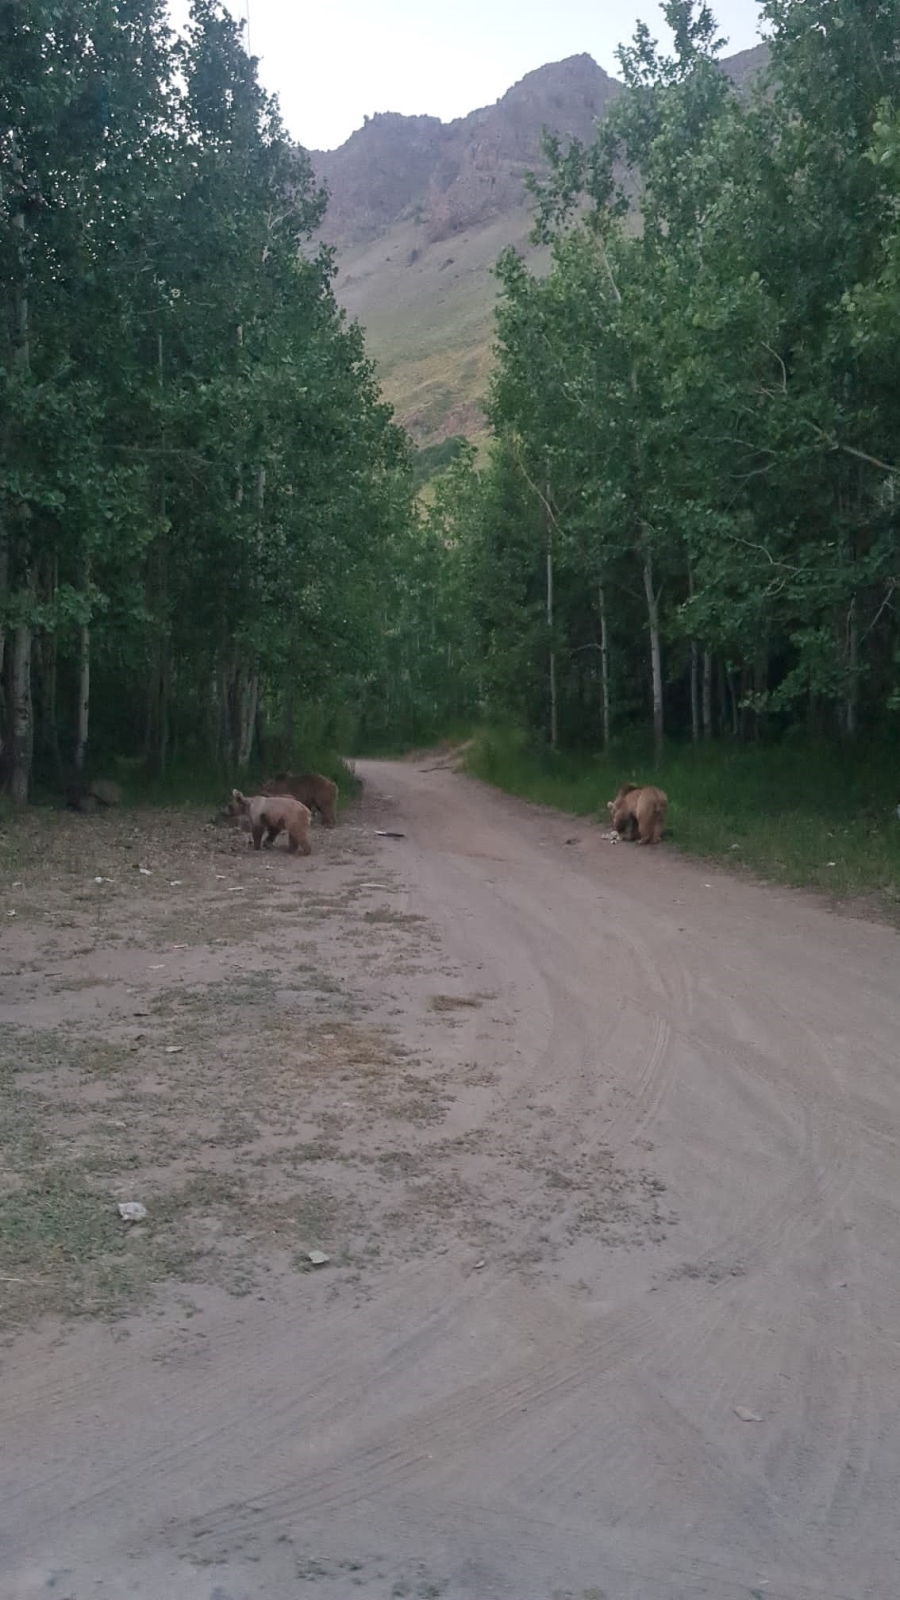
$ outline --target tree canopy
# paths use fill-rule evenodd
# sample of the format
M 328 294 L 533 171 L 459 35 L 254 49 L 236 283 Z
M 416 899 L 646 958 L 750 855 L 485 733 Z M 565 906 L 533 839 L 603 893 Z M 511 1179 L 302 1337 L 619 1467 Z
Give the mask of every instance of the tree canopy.
M 189 749 L 231 767 L 248 761 L 264 716 L 292 739 L 295 718 L 315 709 L 325 723 L 358 695 L 381 648 L 375 622 L 388 578 L 389 549 L 411 524 L 408 446 L 381 399 L 359 329 L 346 323 L 332 294 L 333 261 L 313 240 L 326 204 L 304 152 L 291 145 L 230 15 L 218 0 L 195 0 L 184 39 L 170 33 L 162 0 L 1 0 L 0 21 L 0 652 L 3 688 L 0 756 L 15 799 L 25 801 L 34 767 L 52 777 L 85 766 L 91 748 L 144 756 L 155 771 Z
M 845 738 L 895 727 L 900 705 L 900 389 L 900 12 L 892 0 L 765 0 L 770 66 L 752 87 L 737 90 L 722 70 L 715 18 L 698 0 L 665 0 L 674 51 L 666 55 L 643 24 L 619 56 L 625 85 L 589 145 L 547 138 L 545 176 L 532 180 L 536 237 L 550 245 L 550 269 L 538 275 L 512 250 L 501 256 L 487 452 L 455 440 L 416 463 L 382 400 L 361 336 L 335 305 L 331 253 L 315 243 L 325 204 L 305 154 L 292 145 L 221 0 L 195 0 L 186 37 L 171 36 L 162 0 L 0 0 L 0 638 L 3 771 L 20 802 L 33 773 L 83 769 L 93 749 L 140 756 L 156 772 L 190 749 L 225 768 L 246 765 L 269 728 L 289 752 L 300 727 L 331 741 L 401 741 L 478 714 L 512 717 L 556 742 L 604 743 L 631 723 L 652 722 L 658 749 L 667 734 L 744 737 L 797 726 Z M 413 490 L 442 466 L 418 508 Z
M 737 91 L 719 66 L 721 43 L 707 5 L 669 0 L 662 8 L 676 43 L 667 57 L 643 24 L 619 56 L 626 87 L 588 146 L 548 138 L 549 177 L 533 183 L 537 236 L 552 246 L 551 268 L 537 277 L 513 251 L 500 259 L 495 373 L 489 402 L 493 455 L 462 489 L 456 527 L 480 576 L 471 596 L 487 703 L 557 737 L 595 742 L 633 720 L 652 717 L 658 744 L 666 732 L 745 734 L 799 723 L 836 736 L 889 725 L 900 703 L 900 640 L 897 614 L 900 435 L 897 298 L 900 245 L 900 10 L 885 0 L 769 0 L 763 8 L 771 52 L 768 70 L 750 91 Z

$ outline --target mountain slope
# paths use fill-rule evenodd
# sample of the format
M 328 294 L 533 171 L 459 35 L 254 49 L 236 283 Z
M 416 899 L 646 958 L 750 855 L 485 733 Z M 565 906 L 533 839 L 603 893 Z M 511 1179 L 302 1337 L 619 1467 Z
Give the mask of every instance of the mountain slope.
M 431 444 L 455 432 L 476 436 L 484 427 L 480 407 L 490 366 L 495 290 L 492 267 L 503 247 L 514 244 L 536 265 L 542 255 L 528 240 L 532 214 L 523 179 L 529 170 L 541 171 L 542 128 L 586 141 L 623 87 L 585 54 L 536 69 L 511 88 L 496 104 L 445 125 L 435 118 L 380 114 L 372 118 L 335 152 L 310 152 L 314 170 L 329 188 L 330 205 L 321 236 L 337 248 L 339 302 L 365 326 L 368 348 L 377 361 L 386 397 L 418 445 Z M 722 62 L 736 82 L 745 83 L 766 60 L 764 45 Z

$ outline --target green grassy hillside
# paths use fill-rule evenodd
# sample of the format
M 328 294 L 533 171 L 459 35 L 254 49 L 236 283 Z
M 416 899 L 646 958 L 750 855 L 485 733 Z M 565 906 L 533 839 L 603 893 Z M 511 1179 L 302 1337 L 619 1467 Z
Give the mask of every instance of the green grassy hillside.
M 530 244 L 531 211 L 524 185 L 525 173 L 541 166 L 541 129 L 547 125 L 586 141 L 622 87 L 585 54 L 531 72 L 494 105 L 447 125 L 433 118 L 378 114 L 335 152 L 312 152 L 315 169 L 328 187 L 331 202 L 321 236 L 338 248 L 337 296 L 350 315 L 359 320 L 397 418 L 421 448 L 458 433 L 476 440 L 486 431 L 481 406 L 490 370 L 496 288 L 492 268 L 502 250 L 511 244 L 538 268 L 547 255 Z M 739 85 L 749 81 L 765 59 L 765 46 L 725 60 L 722 65 Z
M 472 439 L 485 429 L 479 402 L 487 387 L 493 332 L 492 313 L 496 295 L 492 266 L 505 246 L 512 243 L 537 264 L 547 255 L 529 244 L 530 213 L 524 202 L 519 209 L 448 239 L 426 243 L 421 226 L 412 221 L 398 222 L 377 240 L 343 249 L 336 287 L 340 302 L 365 328 L 368 349 L 377 362 L 386 397 L 395 408 L 398 419 L 421 447 L 461 432 Z

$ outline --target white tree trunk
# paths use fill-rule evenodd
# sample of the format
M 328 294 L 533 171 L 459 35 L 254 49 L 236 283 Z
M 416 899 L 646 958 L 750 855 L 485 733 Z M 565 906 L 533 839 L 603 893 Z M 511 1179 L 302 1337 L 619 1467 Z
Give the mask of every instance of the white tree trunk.
M 15 252 L 18 258 L 19 277 L 12 295 L 13 317 L 13 364 L 21 371 L 27 372 L 30 367 L 30 311 L 26 285 L 28 280 L 27 246 L 25 212 L 23 206 L 13 206 L 11 220 Z M 11 140 L 10 167 L 17 181 L 22 182 L 23 164 L 14 133 Z
M 736 741 L 739 737 L 740 727 L 738 698 L 734 684 L 734 674 L 728 665 L 726 671 L 726 685 L 731 711 L 732 736 Z
M 32 653 L 32 625 L 30 615 L 27 620 L 18 624 L 13 631 L 12 646 L 11 699 L 11 767 L 10 790 L 13 805 L 19 808 L 27 805 L 30 785 L 33 745 L 33 716 L 31 675 Z
M 84 623 L 80 631 L 80 658 L 77 730 L 74 763 L 76 771 L 79 776 L 83 773 L 89 732 L 90 684 L 90 626 Z
M 223 658 L 220 662 L 218 672 L 218 706 L 220 718 L 220 743 L 224 761 L 227 768 L 231 771 L 236 764 L 235 708 L 236 682 L 235 675 Z
M 705 740 L 711 739 L 713 727 L 713 661 L 712 654 L 708 651 L 704 651 L 702 661 L 702 716 L 703 736 Z
M 848 682 L 845 704 L 845 715 L 844 719 L 846 736 L 851 739 L 856 735 L 858 723 L 859 674 L 859 634 L 857 602 L 854 595 L 850 603 L 847 620 L 847 648 Z
M 664 735 L 664 708 L 658 598 L 654 585 L 651 549 L 646 545 L 644 564 L 644 585 L 647 604 L 650 645 L 654 738 L 655 755 L 658 762 L 662 755 Z
M 598 599 L 600 622 L 600 650 L 603 748 L 608 749 L 611 735 L 611 719 L 608 629 L 604 585 L 601 581 L 598 585 Z
M 4 624 L 4 607 L 7 600 L 9 568 L 9 537 L 7 528 L 0 515 L 0 683 L 2 685 L 5 656 L 6 631 Z M 2 739 L 0 739 L 0 750 L 2 750 Z
M 552 632 L 554 615 L 552 534 L 548 524 L 546 558 L 546 612 L 548 629 L 551 639 L 549 658 L 550 720 L 550 742 L 553 749 L 557 748 L 558 736 L 558 716 L 556 666 L 556 654 L 552 642 Z
M 33 745 L 33 717 L 31 675 L 32 640 L 32 607 L 29 603 L 27 617 L 12 630 L 12 655 L 8 714 L 10 791 L 14 806 L 26 806 L 30 786 Z M 24 208 L 15 206 L 11 219 L 19 276 L 12 297 L 12 364 L 19 372 L 28 373 L 30 366 L 30 318 L 27 292 L 26 229 Z M 1 582 L 8 587 L 10 563 L 9 529 L 3 528 Z M 21 181 L 23 168 L 17 142 L 13 135 L 10 154 L 10 167 L 17 180 Z M 25 585 L 28 600 L 33 602 L 35 578 L 29 564 Z M 17 564 L 14 553 L 12 564 L 14 571 Z M 26 504 L 25 520 L 30 512 Z
M 248 674 L 239 673 L 240 692 L 239 699 L 240 703 L 239 724 L 237 732 L 237 765 L 241 770 L 247 766 L 252 756 L 259 707 L 260 663 L 257 655 Z M 257 518 L 256 540 L 258 556 L 261 560 L 264 537 L 263 524 L 266 484 L 266 469 L 263 464 L 257 468 L 256 491 L 256 502 Z
M 89 733 L 90 687 L 90 657 L 91 639 L 89 622 L 85 620 L 80 629 L 79 683 L 77 729 L 74 761 L 76 772 L 79 777 L 83 774 Z M 91 581 L 90 556 L 86 558 L 85 575 L 86 601 Z
M 218 765 L 221 755 L 221 714 L 219 702 L 219 681 L 217 669 L 213 668 L 210 673 L 208 684 L 207 713 L 207 737 L 209 745 L 213 753 L 214 762 Z
M 171 673 L 171 662 L 168 633 L 162 639 L 162 658 L 160 674 L 159 741 L 159 754 L 158 761 L 160 776 L 165 773 L 167 766 L 170 731 Z
M 692 638 L 690 646 L 690 690 L 692 743 L 697 744 L 700 740 L 700 658 L 699 646 L 696 638 Z M 695 591 L 694 576 L 690 564 L 688 564 L 688 575 L 689 595 L 693 598 Z
M 692 740 L 694 744 L 699 743 L 701 735 L 700 706 L 700 674 L 699 647 L 696 639 L 691 639 L 690 687 Z
M 294 743 L 296 698 L 296 687 L 293 660 L 293 650 L 291 650 L 287 665 L 284 687 L 282 736 L 284 760 L 291 766 Z
M 238 768 L 246 767 L 251 757 L 256 721 L 259 687 L 259 669 L 258 661 L 244 683 L 240 697 L 240 717 L 238 741 Z

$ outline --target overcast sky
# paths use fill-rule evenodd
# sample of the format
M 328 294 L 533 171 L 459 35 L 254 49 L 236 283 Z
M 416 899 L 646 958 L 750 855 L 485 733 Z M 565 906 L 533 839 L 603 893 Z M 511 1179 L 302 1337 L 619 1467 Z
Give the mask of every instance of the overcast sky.
M 656 37 L 663 36 L 658 0 L 619 0 L 615 5 L 603 0 L 314 0 L 227 0 L 236 17 L 249 17 L 250 49 L 260 60 L 260 76 L 267 89 L 277 94 L 289 133 L 307 148 L 332 149 L 345 141 L 367 116 L 380 111 L 435 115 L 447 121 L 494 102 L 526 73 L 549 62 L 586 51 L 608 71 L 617 76 L 616 46 L 630 39 L 637 19 L 645 19 Z M 713 0 L 720 33 L 727 37 L 729 55 L 757 43 L 759 6 L 752 0 Z M 188 0 L 169 0 L 174 22 L 180 26 L 188 12 Z

